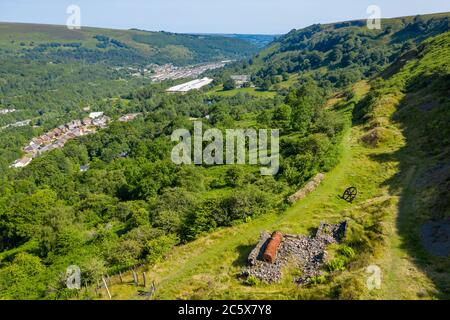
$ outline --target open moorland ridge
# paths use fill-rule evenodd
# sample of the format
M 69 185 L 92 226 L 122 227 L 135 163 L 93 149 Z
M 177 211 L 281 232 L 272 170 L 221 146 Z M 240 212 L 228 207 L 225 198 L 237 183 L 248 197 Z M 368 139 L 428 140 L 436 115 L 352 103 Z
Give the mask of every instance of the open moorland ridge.
M 180 34 L 165 32 L 153 32 L 135 29 L 129 30 L 120 30 L 84 27 L 70 31 L 66 26 L 16 23 L 0 23 L 0 42 L 3 52 L 23 56 L 30 59 L 43 58 L 49 60 L 62 59 L 83 60 L 89 62 L 101 62 L 111 65 L 142 65 L 151 63 L 183 65 L 222 60 L 243 58 L 256 52 L 259 47 L 251 42 L 234 37 L 215 35 L 198 35 Z
M 382 30 L 369 30 L 359 21 L 313 26 L 281 36 L 258 54 L 204 74 L 215 81 L 208 86 L 182 94 L 166 93 L 166 89 L 178 83 L 171 81 L 153 84 L 110 69 L 111 65 L 85 57 L 70 56 L 53 44 L 52 35 L 43 31 L 35 37 L 44 45 L 43 53 L 4 37 L 10 46 L 0 52 L 0 58 L 11 63 L 0 66 L 1 93 L 0 109 L 17 110 L 0 115 L 14 121 L 32 119 L 30 124 L 19 127 L 8 127 L 0 131 L 0 299 L 109 299 L 105 283 L 113 299 L 450 299 L 450 271 L 448 221 L 450 214 L 450 129 L 450 44 L 449 13 L 430 15 L 385 20 Z M 170 160 L 172 131 L 179 128 L 193 129 L 193 121 L 202 121 L 204 128 L 233 128 L 280 129 L 280 171 L 274 176 L 260 176 L 259 166 L 241 165 L 212 166 L 176 165 Z M 290 239 L 282 250 L 295 250 L 295 243 L 318 245 L 313 251 L 321 251 L 321 261 L 310 276 L 297 261 L 286 259 L 281 266 L 281 276 L 273 279 L 244 275 L 249 265 L 248 257 L 264 231 L 279 231 Z M 62 147 L 38 156 L 22 169 L 9 168 L 32 139 L 73 120 L 85 118 L 91 112 L 103 112 L 110 120 L 92 134 L 71 139 Z M 93 38 L 99 29 L 89 29 L 84 47 L 102 51 L 119 46 L 141 31 L 102 30 L 103 38 Z M 82 282 L 81 290 L 69 290 L 66 285 L 66 267 L 80 266 Z M 368 290 L 366 268 L 373 264 L 381 269 L 381 289 Z M 352 203 L 339 198 L 350 185 L 359 190 Z M 330 239 L 325 226 L 345 230 Z M 32 70 L 28 75 L 16 68 L 26 61 Z M 66 29 L 56 42 L 69 38 Z M 165 60 L 164 51 L 152 58 Z M 172 45 L 185 42 L 180 35 Z

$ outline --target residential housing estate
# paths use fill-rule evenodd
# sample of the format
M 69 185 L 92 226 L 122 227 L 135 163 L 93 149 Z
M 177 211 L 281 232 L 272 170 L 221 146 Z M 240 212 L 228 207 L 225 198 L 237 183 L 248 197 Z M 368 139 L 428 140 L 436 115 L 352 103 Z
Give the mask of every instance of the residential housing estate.
M 27 166 L 32 160 L 34 158 L 44 153 L 58 148 L 62 148 L 69 140 L 85 135 L 96 132 L 96 128 L 105 128 L 109 120 L 102 112 L 96 112 L 91 114 L 82 120 L 74 120 L 58 127 L 40 136 L 34 138 L 30 141 L 29 145 L 22 149 L 26 154 L 21 158 L 15 161 L 10 167 L 19 168 Z

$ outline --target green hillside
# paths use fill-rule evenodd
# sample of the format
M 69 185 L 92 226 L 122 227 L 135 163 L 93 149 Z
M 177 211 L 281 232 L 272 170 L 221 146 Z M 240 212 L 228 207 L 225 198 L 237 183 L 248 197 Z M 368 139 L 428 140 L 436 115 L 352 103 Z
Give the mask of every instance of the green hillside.
M 450 217 L 449 192 L 450 170 L 449 112 L 450 68 L 450 32 L 427 41 L 395 62 L 389 69 L 370 83 L 370 89 L 363 81 L 353 87 L 354 96 L 350 102 L 339 102 L 331 108 L 342 116 L 348 115 L 353 124 L 344 137 L 339 165 L 327 174 L 324 182 L 315 192 L 280 215 L 270 214 L 245 224 L 212 233 L 184 246 L 177 247 L 160 263 L 144 267 L 149 277 L 157 283 L 156 299 L 371 299 L 448 299 L 450 295 L 450 258 L 436 256 L 425 250 L 420 237 L 423 225 L 432 219 L 442 221 Z M 295 287 L 291 278 L 299 273 L 294 269 L 285 269 L 283 282 L 276 284 L 260 284 L 248 286 L 236 277 L 245 265 L 247 256 L 263 230 L 279 230 L 286 233 L 307 234 L 322 221 L 337 222 L 345 218 L 350 220 L 350 233 L 344 243 L 355 250 L 356 255 L 347 261 L 344 269 L 327 273 L 322 283 L 305 287 Z M 369 263 L 378 265 L 382 272 L 382 290 L 368 291 L 365 285 L 366 277 L 365 269 Z M 140 299 L 128 273 L 124 284 L 115 284 L 112 289 L 114 299 Z M 355 203 L 349 204 L 337 198 L 348 185 L 358 186 L 360 193 Z M 329 260 L 339 257 L 339 248 L 331 248 Z
M 266 49 L 259 53 L 256 57 L 246 62 L 240 67 L 252 72 L 254 82 L 258 87 L 267 88 L 288 78 L 290 74 L 300 73 L 304 76 L 311 76 L 325 85 L 333 85 L 337 87 L 344 87 L 358 80 L 373 76 L 397 59 L 401 55 L 408 51 L 425 39 L 450 30 L 450 13 L 442 13 L 381 20 L 382 29 L 378 30 L 369 30 L 366 26 L 366 20 L 359 20 L 329 24 L 317 24 L 303 29 L 293 30 L 287 34 L 278 38 Z
M 230 59 L 239 59 L 254 54 L 258 47 L 250 42 L 234 38 L 211 35 L 192 35 L 163 32 L 152 32 L 137 30 L 118 30 L 84 27 L 79 30 L 70 30 L 65 26 L 9 23 L 0 23 L 0 44 L 3 54 L 7 53 L 33 60 L 40 59 L 51 61 L 60 60 L 81 60 L 89 62 L 102 62 L 112 65 L 128 65 L 132 64 L 141 65 L 152 63 L 171 63 L 177 65 L 182 65 Z

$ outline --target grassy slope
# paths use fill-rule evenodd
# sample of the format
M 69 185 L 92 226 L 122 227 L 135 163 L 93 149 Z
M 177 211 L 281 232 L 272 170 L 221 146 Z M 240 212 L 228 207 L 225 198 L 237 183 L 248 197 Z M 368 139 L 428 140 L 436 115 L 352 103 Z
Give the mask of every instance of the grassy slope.
M 157 284 L 156 299 L 191 298 L 221 298 L 286 299 L 323 297 L 329 288 L 327 284 L 311 289 L 298 289 L 292 283 L 292 270 L 286 270 L 283 283 L 250 287 L 243 285 L 235 278 L 245 264 L 245 260 L 262 230 L 280 230 L 285 232 L 306 234 L 323 220 L 335 222 L 345 217 L 353 218 L 384 212 L 384 233 L 385 243 L 375 256 L 368 256 L 364 264 L 341 273 L 337 278 L 355 277 L 364 282 L 366 278 L 364 271 L 367 265 L 376 264 L 382 269 L 382 290 L 364 290 L 360 298 L 377 299 L 408 299 L 445 297 L 441 290 L 448 284 L 448 259 L 432 257 L 416 247 L 418 236 L 417 224 L 424 219 L 417 202 L 416 182 L 432 161 L 427 156 L 417 151 L 408 139 L 411 133 L 405 131 L 405 126 L 421 127 L 421 117 L 415 116 L 412 108 L 421 103 L 439 98 L 432 92 L 425 98 L 415 97 L 406 100 L 402 91 L 407 80 L 414 76 L 421 76 L 421 72 L 431 74 L 440 70 L 448 73 L 448 46 L 450 35 L 446 34 L 440 37 L 421 59 L 414 59 L 406 64 L 402 70 L 389 80 L 393 94 L 387 93 L 381 96 L 371 114 L 371 121 L 356 123 L 345 135 L 340 164 L 326 176 L 324 183 L 312 194 L 280 215 L 267 215 L 251 222 L 215 232 L 186 245 L 175 248 L 165 260 L 150 268 L 148 274 Z M 360 141 L 375 123 L 388 131 L 376 146 L 369 147 Z M 112 286 L 114 299 L 139 299 L 136 288 L 129 283 Z M 337 198 L 344 188 L 354 184 L 361 191 L 354 204 L 348 204 Z M 406 116 L 402 122 L 394 119 L 400 107 L 414 116 Z M 368 91 L 367 85 L 360 83 L 354 88 L 359 98 Z M 344 114 L 351 112 L 348 107 L 342 108 L 342 102 L 333 107 Z
M 448 298 L 450 291 L 450 279 L 448 275 L 450 268 L 450 259 L 431 256 L 422 248 L 419 236 L 421 226 L 425 221 L 435 218 L 439 219 L 450 214 L 448 204 L 448 186 L 441 182 L 449 179 L 448 172 L 441 172 L 439 179 L 432 178 L 433 168 L 449 165 L 448 124 L 450 120 L 448 91 L 449 87 L 448 79 L 450 72 L 450 32 L 426 41 L 417 54 L 396 73 L 387 77 L 382 98 L 375 104 L 370 116 L 369 127 L 380 125 L 388 129 L 383 140 L 390 141 L 399 141 L 401 135 L 403 142 L 391 152 L 383 154 L 379 161 L 389 158 L 399 163 L 398 172 L 394 178 L 386 182 L 392 192 L 398 193 L 400 197 L 395 213 L 387 222 L 388 238 L 386 252 L 375 261 L 385 270 L 386 284 L 376 297 L 404 298 L 427 297 Z M 397 71 L 401 63 L 391 69 Z M 432 104 L 432 108 L 423 108 Z
M 315 44 L 320 43 L 326 36 L 340 34 L 342 38 L 354 32 L 356 37 L 361 40 L 368 40 L 366 49 L 373 48 L 381 48 L 385 51 L 408 40 L 412 40 L 416 43 L 419 43 L 428 37 L 432 36 L 444 31 L 431 29 L 428 33 L 421 31 L 412 31 L 408 29 L 408 24 L 413 22 L 416 15 L 396 18 L 382 19 L 382 26 L 381 30 L 368 30 L 366 27 L 366 20 L 358 20 L 325 24 L 321 25 L 321 31 L 313 31 L 309 34 L 307 43 L 313 48 Z M 295 37 L 302 34 L 309 28 L 293 30 L 287 34 L 278 38 L 253 58 L 253 64 L 249 66 L 247 73 L 254 73 L 266 66 L 268 62 L 282 61 L 287 56 L 291 54 L 297 54 L 297 51 L 285 48 L 286 46 L 295 44 L 300 38 Z M 423 21 L 427 22 L 433 19 L 439 21 L 450 18 L 450 12 L 428 14 L 420 16 Z M 322 70 L 321 75 L 327 76 L 327 70 Z M 348 69 L 355 68 L 353 64 L 343 69 Z M 387 34 L 384 34 L 389 27 L 392 31 Z M 327 58 L 331 51 L 326 51 L 325 55 Z M 330 67 L 334 68 L 337 66 L 333 66 L 326 64 Z

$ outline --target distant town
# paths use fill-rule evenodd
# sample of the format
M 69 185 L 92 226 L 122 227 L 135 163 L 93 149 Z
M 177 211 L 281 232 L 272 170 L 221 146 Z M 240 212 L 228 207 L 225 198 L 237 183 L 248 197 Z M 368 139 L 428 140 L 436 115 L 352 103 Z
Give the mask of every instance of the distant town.
M 212 63 L 193 65 L 182 67 L 178 67 L 171 64 L 159 65 L 154 64 L 146 66 L 145 68 L 128 67 L 127 70 L 130 71 L 132 76 L 149 78 L 154 82 L 161 82 L 167 80 L 175 80 L 185 78 L 197 78 L 202 74 L 207 71 L 216 69 L 224 67 L 228 63 L 233 62 L 230 60 Z M 125 69 L 122 67 L 117 67 L 116 70 Z
M 160 66 L 156 66 L 153 70 L 153 74 L 149 77 L 155 82 L 159 82 L 167 80 L 175 80 L 185 78 L 196 78 L 205 72 L 208 71 L 224 67 L 228 63 L 232 61 L 220 61 L 222 62 L 183 67 L 176 67 L 170 64 Z

